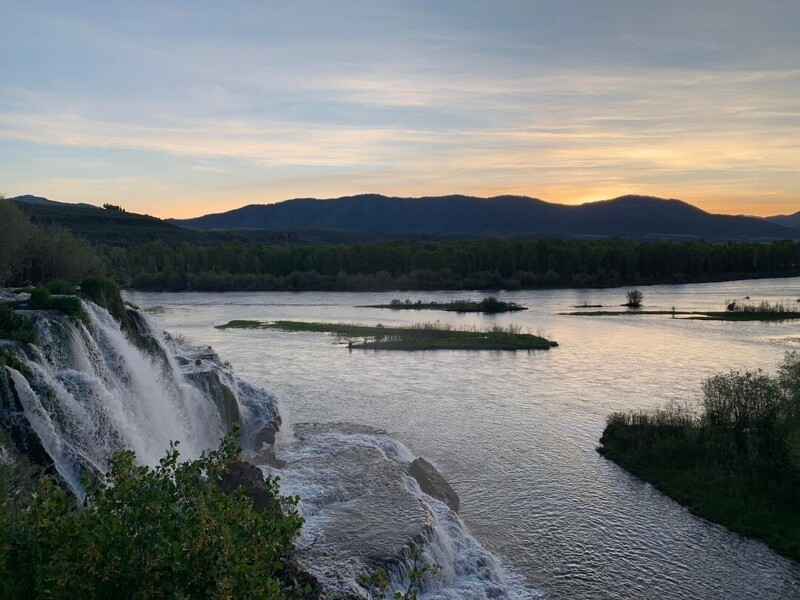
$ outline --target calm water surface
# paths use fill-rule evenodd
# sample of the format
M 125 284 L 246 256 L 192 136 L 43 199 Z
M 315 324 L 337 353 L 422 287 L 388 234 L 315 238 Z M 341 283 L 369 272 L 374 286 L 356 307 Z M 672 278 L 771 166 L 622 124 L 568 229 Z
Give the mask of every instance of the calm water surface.
M 704 521 L 595 453 L 607 413 L 618 410 L 647 409 L 672 401 L 696 401 L 701 380 L 719 370 L 757 368 L 773 371 L 785 352 L 800 346 L 800 323 L 738 323 L 691 321 L 660 316 L 618 317 L 571 317 L 558 314 L 585 302 L 615 307 L 624 300 L 624 291 L 618 290 L 566 290 L 501 293 L 497 296 L 529 306 L 530 310 L 494 316 L 423 311 L 397 311 L 363 308 L 358 305 L 384 303 L 395 297 L 440 301 L 483 297 L 478 292 L 396 293 L 128 293 L 130 301 L 149 309 L 162 327 L 194 344 L 211 344 L 244 377 L 279 393 L 290 422 L 354 422 L 386 429 L 415 453 L 427 457 L 439 467 L 461 498 L 461 517 L 478 540 L 523 578 L 530 588 L 552 598 L 800 598 L 800 565 L 775 554 L 761 544 Z M 560 342 L 560 346 L 548 352 L 401 352 L 349 351 L 322 334 L 213 329 L 232 319 L 285 319 L 395 324 L 435 320 L 460 325 L 516 324 Z M 781 279 L 712 284 L 643 287 L 645 309 L 720 310 L 726 300 L 750 296 L 754 301 L 800 299 L 800 280 Z

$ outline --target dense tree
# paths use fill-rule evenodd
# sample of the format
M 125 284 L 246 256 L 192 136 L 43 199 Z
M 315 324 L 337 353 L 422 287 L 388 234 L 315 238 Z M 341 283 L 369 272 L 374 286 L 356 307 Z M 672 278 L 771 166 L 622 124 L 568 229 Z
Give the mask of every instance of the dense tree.
M 794 242 L 713 244 L 704 242 L 658 242 L 638 243 L 621 239 L 587 240 L 544 239 L 528 241 L 483 239 L 466 241 L 432 243 L 411 241 L 376 244 L 279 246 L 242 243 L 227 243 L 214 246 L 170 245 L 160 241 L 125 249 L 107 246 L 99 247 L 108 264 L 109 274 L 122 283 L 146 290 L 365 290 L 414 289 L 508 289 L 571 286 L 576 287 L 688 282 L 743 277 L 800 273 L 800 245 Z
M 76 283 L 88 275 L 102 273 L 104 269 L 104 263 L 94 247 L 86 240 L 75 236 L 65 229 L 57 227 L 37 227 L 13 204 L 0 197 L 0 285 L 39 284 L 55 278 L 63 279 L 71 283 Z
M 29 252 L 28 245 L 33 234 L 33 228 L 26 216 L 15 206 L 0 195 L 0 285 L 4 285 L 8 281 L 13 279 L 24 271 Z

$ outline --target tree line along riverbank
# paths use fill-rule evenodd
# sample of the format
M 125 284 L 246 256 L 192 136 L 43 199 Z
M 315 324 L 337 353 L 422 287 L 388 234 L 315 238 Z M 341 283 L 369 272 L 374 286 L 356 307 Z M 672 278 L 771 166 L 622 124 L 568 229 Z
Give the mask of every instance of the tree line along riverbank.
M 719 281 L 752 278 L 800 275 L 800 243 L 791 241 L 710 243 L 701 241 L 656 241 L 638 242 L 622 239 L 547 239 L 525 240 L 501 238 L 433 242 L 409 240 L 362 244 L 270 244 L 242 241 L 224 241 L 214 245 L 170 244 L 159 241 L 132 246 L 94 245 L 63 228 L 33 224 L 13 203 L 0 199 L 0 285 L 37 285 L 60 277 L 73 284 L 90 275 L 106 275 L 125 287 L 155 291 L 235 291 L 310 290 L 357 291 L 487 289 L 527 289 L 573 287 L 595 287 Z
M 499 239 L 428 243 L 409 241 L 380 244 L 277 246 L 246 244 L 224 244 L 208 247 L 186 245 L 170 246 L 159 241 L 131 248 L 98 247 L 110 276 L 135 289 L 158 291 L 306 290 L 359 291 L 475 289 L 528 289 L 570 287 L 598 287 L 715 281 L 749 278 L 800 275 L 800 245 L 794 242 L 713 244 L 704 242 L 636 242 L 617 239 L 593 240 L 567 240 L 547 239 L 523 241 Z

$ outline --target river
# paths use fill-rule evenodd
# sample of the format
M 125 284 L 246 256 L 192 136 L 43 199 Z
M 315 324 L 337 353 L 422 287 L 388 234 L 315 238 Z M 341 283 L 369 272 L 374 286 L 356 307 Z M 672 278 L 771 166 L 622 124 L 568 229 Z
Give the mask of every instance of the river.
M 535 595 L 553 598 L 800 598 L 800 565 L 773 553 L 765 545 L 698 518 L 650 486 L 599 456 L 595 450 L 607 416 L 612 411 L 650 408 L 670 402 L 696 402 L 702 379 L 720 370 L 760 368 L 773 373 L 786 351 L 800 347 L 800 323 L 741 323 L 673 319 L 667 316 L 579 317 L 558 315 L 579 304 L 601 304 L 615 310 L 624 300 L 624 289 L 500 292 L 497 297 L 530 307 L 522 312 L 489 315 L 360 308 L 398 298 L 445 301 L 483 297 L 480 292 L 340 293 L 125 293 L 128 300 L 148 310 L 159 325 L 193 344 L 210 344 L 241 376 L 278 394 L 288 422 L 355 423 L 383 429 L 413 452 L 433 461 L 461 498 L 460 515 L 472 535 Z M 530 352 L 452 351 L 412 352 L 350 351 L 323 334 L 213 328 L 234 319 L 285 319 L 394 325 L 428 320 L 483 327 L 514 324 L 559 342 L 557 349 Z M 642 287 L 645 309 L 720 310 L 732 299 L 797 301 L 800 285 L 796 278 L 721 283 Z

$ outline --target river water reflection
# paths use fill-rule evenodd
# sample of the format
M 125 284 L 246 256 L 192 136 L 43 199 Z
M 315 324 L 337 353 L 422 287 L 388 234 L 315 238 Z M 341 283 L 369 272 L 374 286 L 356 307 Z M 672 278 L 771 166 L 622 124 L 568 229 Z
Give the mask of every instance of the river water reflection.
M 800 347 L 800 322 L 771 324 L 693 321 L 659 316 L 617 317 L 574 317 L 558 315 L 584 303 L 617 307 L 624 299 L 624 289 L 508 292 L 496 295 L 531 307 L 528 311 L 491 316 L 424 311 L 396 311 L 358 307 L 403 298 L 444 301 L 483 297 L 478 292 L 386 293 L 127 293 L 129 300 L 149 310 L 161 326 L 195 344 L 209 344 L 244 377 L 278 393 L 291 422 L 353 422 L 385 429 L 411 449 L 435 463 L 461 497 L 461 517 L 478 540 L 525 580 L 527 586 L 551 598 L 800 598 L 800 565 L 775 554 L 761 544 L 704 521 L 595 453 L 606 415 L 615 410 L 646 409 L 672 401 L 696 401 L 702 379 L 720 370 L 754 368 L 774 371 L 786 351 Z M 232 319 L 285 319 L 394 324 L 427 321 L 483 326 L 515 324 L 558 341 L 559 348 L 531 353 L 442 351 L 413 353 L 347 350 L 322 334 L 213 329 Z M 721 310 L 726 300 L 742 298 L 797 301 L 800 283 L 796 278 L 694 285 L 643 287 L 645 309 Z

